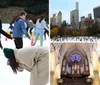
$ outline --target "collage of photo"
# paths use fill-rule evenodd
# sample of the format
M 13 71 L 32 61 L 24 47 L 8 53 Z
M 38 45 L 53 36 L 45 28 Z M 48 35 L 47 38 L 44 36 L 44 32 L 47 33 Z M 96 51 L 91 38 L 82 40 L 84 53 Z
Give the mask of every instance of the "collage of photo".
M 100 1 L 98 0 L 92 0 L 94 1 L 88 0 L 43 0 L 19 0 L 15 1 L 11 0 L 0 0 L 0 61 L 1 59 L 0 66 L 1 70 L 0 71 L 0 85 L 100 85 Z

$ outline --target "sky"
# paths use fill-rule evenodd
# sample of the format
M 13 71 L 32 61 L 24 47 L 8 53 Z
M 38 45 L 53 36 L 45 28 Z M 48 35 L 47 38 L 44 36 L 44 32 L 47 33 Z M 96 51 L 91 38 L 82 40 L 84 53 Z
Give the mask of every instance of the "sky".
M 49 8 L 50 12 L 50 17 L 52 17 L 52 15 L 56 13 L 57 14 L 60 10 L 62 13 L 62 20 L 66 20 L 69 24 L 70 20 L 70 12 L 75 9 L 75 3 L 78 1 L 79 3 L 79 17 L 83 16 L 87 17 L 89 13 L 92 13 L 93 18 L 94 17 L 93 12 L 93 8 L 98 7 L 96 6 L 100 6 L 100 0 L 50 0 L 49 2 L 50 2 Z

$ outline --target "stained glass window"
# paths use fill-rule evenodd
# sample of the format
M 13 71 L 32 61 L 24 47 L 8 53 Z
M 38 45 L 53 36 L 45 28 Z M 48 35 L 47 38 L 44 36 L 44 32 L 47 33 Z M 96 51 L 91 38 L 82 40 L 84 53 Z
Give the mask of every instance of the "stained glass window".
M 59 50 L 60 57 L 62 54 L 62 45 Z
M 70 61 L 73 62 L 81 62 L 82 60 L 82 58 L 80 54 L 76 53 L 72 54 L 70 57 Z

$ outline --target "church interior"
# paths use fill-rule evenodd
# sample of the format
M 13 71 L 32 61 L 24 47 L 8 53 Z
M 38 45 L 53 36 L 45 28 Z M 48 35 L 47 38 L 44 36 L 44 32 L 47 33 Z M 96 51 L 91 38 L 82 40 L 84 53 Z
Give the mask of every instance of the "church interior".
M 100 85 L 100 43 L 51 43 L 50 48 L 50 85 Z

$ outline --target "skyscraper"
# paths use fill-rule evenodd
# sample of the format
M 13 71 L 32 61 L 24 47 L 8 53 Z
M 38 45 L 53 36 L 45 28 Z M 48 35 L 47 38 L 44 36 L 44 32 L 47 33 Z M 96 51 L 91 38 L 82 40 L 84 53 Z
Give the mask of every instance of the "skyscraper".
M 72 10 L 74 11 L 71 11 L 70 16 L 70 22 L 74 29 L 75 28 L 76 30 L 76 21 L 75 23 L 76 19 L 76 15 L 75 17 L 76 13 L 75 14 L 76 10 Z
M 80 3 L 76 2 L 76 9 L 79 9 L 79 4 Z
M 89 20 L 90 19 L 92 19 L 92 14 L 90 12 L 88 15 Z
M 72 26 L 76 29 L 79 29 L 79 6 L 77 1 L 76 3 L 76 9 L 71 11 L 70 14 L 70 22 Z
M 61 11 L 59 11 L 57 17 L 57 25 L 60 26 L 61 26 L 62 19 L 62 15 Z
M 94 13 L 94 17 L 95 19 L 99 18 L 100 20 L 100 6 L 99 6 L 97 7 L 96 7 L 93 9 Z
M 56 25 L 56 14 L 53 14 L 53 18 L 51 19 L 52 23 L 51 21 L 52 25 Z
M 82 16 L 81 19 L 81 29 L 85 28 L 85 16 Z
M 80 3 L 76 2 L 76 13 L 75 11 L 76 15 L 76 28 L 79 29 L 79 4 Z

